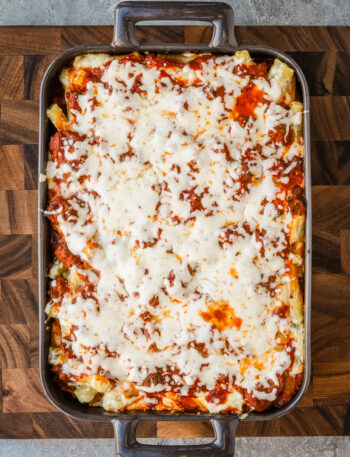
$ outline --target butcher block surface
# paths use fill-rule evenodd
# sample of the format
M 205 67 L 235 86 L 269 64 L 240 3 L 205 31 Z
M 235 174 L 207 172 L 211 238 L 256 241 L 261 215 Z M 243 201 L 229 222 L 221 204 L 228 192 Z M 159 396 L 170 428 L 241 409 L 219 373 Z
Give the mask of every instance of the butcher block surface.
M 58 412 L 45 397 L 39 380 L 38 361 L 37 181 L 39 89 L 42 77 L 47 67 L 57 55 L 66 49 L 80 44 L 109 43 L 112 37 L 112 27 L 0 27 L 0 298 L 0 438 L 52 438 L 113 437 L 112 424 L 77 421 Z M 350 78 L 350 27 L 254 27 L 236 27 L 238 43 L 269 45 L 287 52 L 301 65 L 309 84 L 311 99 L 311 115 L 313 210 L 312 378 L 308 391 L 298 407 L 282 418 L 264 422 L 242 422 L 238 428 L 238 436 L 350 435 Z M 139 34 L 140 40 L 170 42 L 208 42 L 211 34 L 210 27 L 168 27 L 160 28 L 142 27 Z M 140 425 L 139 437 L 179 437 L 212 436 L 211 426 L 204 423 L 159 422 Z

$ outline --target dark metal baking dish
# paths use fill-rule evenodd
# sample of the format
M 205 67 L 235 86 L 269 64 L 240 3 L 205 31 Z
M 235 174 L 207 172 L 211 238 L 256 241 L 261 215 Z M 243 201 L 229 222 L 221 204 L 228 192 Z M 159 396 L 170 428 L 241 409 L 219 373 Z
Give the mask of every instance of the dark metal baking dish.
M 75 47 L 64 52 L 50 65 L 43 79 L 41 88 L 40 111 L 39 173 L 45 174 L 49 138 L 53 132 L 46 115 L 46 109 L 50 105 L 52 94 L 57 84 L 57 76 L 62 67 L 79 54 L 103 52 L 121 54 L 137 51 L 174 52 L 208 52 L 218 54 L 231 54 L 240 49 L 248 49 L 253 58 L 279 58 L 295 70 L 298 86 L 304 106 L 305 176 L 305 195 L 307 208 L 306 227 L 305 266 L 305 361 L 304 378 L 300 389 L 291 401 L 280 409 L 270 409 L 262 413 L 253 412 L 243 419 L 228 414 L 197 414 L 183 413 L 177 414 L 149 412 L 128 412 L 110 413 L 100 408 L 90 407 L 79 402 L 60 388 L 52 379 L 48 363 L 49 334 L 44 310 L 48 291 L 47 271 L 50 258 L 50 227 L 41 210 L 45 210 L 47 195 L 47 184 L 39 181 L 39 289 L 40 335 L 40 368 L 42 385 L 47 396 L 58 409 L 75 418 L 94 421 L 112 421 L 115 429 L 117 454 L 122 457 L 143 456 L 217 456 L 226 457 L 234 455 L 235 441 L 235 430 L 240 420 L 267 420 L 282 416 L 295 407 L 306 391 L 309 383 L 311 367 L 310 353 L 311 275 L 311 199 L 309 93 L 305 78 L 301 70 L 294 60 L 284 53 L 266 46 L 238 46 L 234 35 L 233 12 L 230 6 L 224 3 L 208 2 L 158 2 L 128 1 L 119 4 L 115 11 L 115 25 L 113 42 L 109 45 L 91 45 Z M 209 444 L 195 445 L 159 446 L 142 444 L 136 441 L 136 429 L 139 421 L 209 421 L 214 426 L 215 440 Z M 153 20 L 179 20 L 204 21 L 212 24 L 215 29 L 210 44 L 165 44 L 161 43 L 141 44 L 136 40 L 135 27 L 137 22 Z

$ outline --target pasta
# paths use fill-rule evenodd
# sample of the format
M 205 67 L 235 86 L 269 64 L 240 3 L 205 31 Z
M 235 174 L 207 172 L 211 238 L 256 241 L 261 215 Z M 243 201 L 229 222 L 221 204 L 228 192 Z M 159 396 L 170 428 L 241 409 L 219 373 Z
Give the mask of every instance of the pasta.
M 293 70 L 277 58 L 274 62 L 254 62 L 248 51 L 237 51 L 234 56 L 133 54 L 122 56 L 88 54 L 77 57 L 72 65 L 62 70 L 60 78 L 65 94 L 48 108 L 47 115 L 57 129 L 50 141 L 46 174 L 49 188 L 46 215 L 51 220 L 54 258 L 49 271 L 50 295 L 46 308 L 51 327 L 50 365 L 57 382 L 81 402 L 111 411 L 136 410 L 199 411 L 241 413 L 281 406 L 292 398 L 302 382 L 304 358 L 303 300 L 304 226 L 305 221 L 302 120 L 303 104 L 295 99 L 295 78 Z

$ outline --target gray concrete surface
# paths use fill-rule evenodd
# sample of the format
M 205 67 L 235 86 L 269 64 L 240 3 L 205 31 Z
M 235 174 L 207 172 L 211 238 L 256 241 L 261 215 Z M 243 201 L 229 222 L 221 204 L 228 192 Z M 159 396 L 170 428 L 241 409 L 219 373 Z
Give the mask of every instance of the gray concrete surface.
M 225 0 L 233 6 L 235 13 L 235 20 L 236 24 L 293 25 L 350 25 L 350 0 Z M 107 25 L 112 24 L 114 7 L 121 0 L 0 0 L 0 25 Z
M 235 457 L 350 457 L 350 437 L 344 437 L 338 438 L 332 437 L 301 437 L 296 438 L 237 438 Z M 0 457 L 60 457 L 69 455 L 71 457 L 111 457 L 115 455 L 114 439 L 90 439 L 82 440 L 74 439 L 72 440 L 0 440 Z M 179 440 L 168 440 L 173 444 L 177 444 Z M 149 443 L 154 443 L 154 439 L 147 439 Z

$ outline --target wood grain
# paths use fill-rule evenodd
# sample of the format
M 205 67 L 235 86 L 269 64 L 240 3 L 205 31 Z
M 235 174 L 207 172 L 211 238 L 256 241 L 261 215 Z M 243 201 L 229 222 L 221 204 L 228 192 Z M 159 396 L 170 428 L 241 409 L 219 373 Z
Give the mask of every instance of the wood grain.
M 350 51 L 350 31 L 349 27 L 314 27 L 294 26 L 290 27 L 282 26 L 259 26 L 255 27 L 245 27 L 245 32 L 242 42 L 248 44 L 264 44 L 275 48 L 278 47 L 281 51 L 290 52 L 294 51 L 301 52 L 336 51 Z
M 342 272 L 348 275 L 350 275 L 350 230 L 341 230 L 340 233 L 340 260 Z
M 32 263 L 32 237 L 29 235 L 8 235 L 8 236 L 0 234 L 0 278 L 11 278 L 16 279 L 29 278 L 31 277 Z
M 312 408 L 295 408 L 292 412 L 280 419 L 280 434 L 284 436 L 310 436 L 320 435 L 319 430 L 323 430 L 323 435 L 350 435 L 349 418 L 349 409 L 347 406 L 319 407 L 316 406 Z
M 19 190 L 24 188 L 24 174 L 23 151 L 23 147 L 18 145 L 12 145 L 10 146 L 0 146 L 0 190 Z
M 317 229 L 317 233 L 315 229 L 312 237 L 313 249 L 313 264 L 312 269 L 313 273 L 340 273 L 341 270 L 339 252 L 340 254 L 340 242 L 339 235 L 328 232 L 324 230 Z
M 39 336 L 39 325 L 36 321 L 29 326 L 30 339 L 29 344 L 29 351 L 30 367 L 34 368 L 39 369 L 39 348 L 38 344 Z
M 336 95 L 350 95 L 350 86 L 348 83 L 348 77 L 350 70 L 350 64 L 349 53 L 343 52 L 337 52 L 336 65 L 336 73 L 334 77 L 333 94 Z
M 328 51 L 324 52 L 289 52 L 289 54 L 303 69 L 304 74 L 308 81 L 313 81 L 314 83 L 309 87 L 310 95 L 313 96 L 321 96 L 333 94 L 334 79 L 336 72 L 337 57 L 338 53 L 335 51 Z M 340 96 L 344 94 L 336 94 Z
M 0 368 L 26 368 L 30 366 L 30 355 L 29 351 L 30 335 L 28 325 L 22 324 L 17 324 L 13 325 L 0 325 Z
M 59 53 L 72 46 L 91 43 L 108 43 L 112 40 L 113 27 L 4 27 L 0 28 L 0 227 L 0 387 L 0 438 L 24 438 L 113 437 L 112 424 L 85 422 L 75 420 L 59 412 L 49 403 L 41 388 L 38 370 L 37 240 L 36 235 L 37 204 L 36 200 L 38 145 L 38 103 L 41 79 L 49 64 Z M 312 142 L 313 224 L 312 379 L 307 393 L 296 409 L 282 418 L 264 422 L 241 422 L 237 431 L 238 436 L 263 436 L 350 435 L 350 148 L 350 27 L 240 27 L 234 28 L 239 43 L 266 44 L 290 53 L 306 74 L 311 94 Z M 191 43 L 210 42 L 212 27 L 146 27 L 139 28 L 137 36 L 141 42 L 173 41 Z M 143 422 L 138 429 L 138 436 L 178 437 L 213 436 L 209 423 L 153 423 Z
M 38 322 L 38 284 L 37 280 L 31 279 L 3 279 L 1 282 L 0 305 L 0 324 L 8 325 L 17 324 L 32 324 Z
M 83 438 L 93 436 L 97 438 L 113 438 L 113 428 L 110 423 L 82 421 L 77 420 L 59 413 L 53 413 L 35 413 L 32 415 L 33 425 L 33 437 L 38 438 L 59 438 L 63 436 L 74 438 Z
M 39 100 L 40 96 L 40 87 L 43 76 L 48 67 L 53 61 L 57 55 L 54 54 L 52 55 L 27 55 L 23 57 L 24 61 L 23 68 L 23 75 L 24 85 L 25 89 L 23 99 L 32 100 Z
M 4 413 L 9 412 L 45 412 L 58 411 L 47 399 L 42 389 L 38 370 L 34 368 L 21 369 L 17 368 L 13 369 L 2 369 L 2 381 L 3 411 Z
M 0 413 L 0 439 L 19 438 L 33 438 L 33 413 L 13 413 Z
M 349 299 L 350 285 L 349 276 L 344 274 L 326 274 L 322 273 L 313 275 L 313 291 L 312 328 L 312 340 L 313 362 L 346 362 L 350 361 L 350 332 L 343 329 L 348 329 L 350 325 L 350 311 L 348 297 Z
M 37 231 L 37 190 L 23 190 L 15 191 L 9 190 L 7 191 L 0 191 L 0 205 L 3 211 L 0 221 L 0 233 L 5 234 L 35 234 Z
M 314 365 L 313 395 L 315 404 L 321 406 L 337 406 L 350 405 L 350 362 L 339 361 L 341 362 L 316 362 Z
M 38 162 L 38 145 L 26 144 L 28 145 L 24 145 L 24 151 L 23 155 L 24 163 L 24 189 L 29 190 L 37 190 L 38 170 L 37 166 Z
M 273 420 L 259 422 L 249 421 L 242 421 L 239 425 L 237 429 L 236 436 L 239 437 L 270 436 L 281 436 L 280 425 L 280 419 L 275 419 Z
M 61 27 L 38 27 L 34 28 L 29 26 L 12 27 L 10 26 L 2 26 L 0 29 L 0 56 L 16 56 L 33 55 L 37 54 L 42 55 L 58 54 L 62 50 L 61 43 Z
M 1 112 L 0 129 L 1 133 L 0 144 L 32 144 L 38 142 L 38 125 L 39 121 L 38 102 L 33 100 L 25 100 L 19 101 L 5 100 L 0 103 Z
M 23 61 L 24 63 L 23 56 L 0 56 L 0 100 L 4 99 L 15 100 L 20 100 L 24 98 L 24 83 L 23 72 L 24 70 Z
M 107 44 L 111 43 L 113 35 L 113 27 L 109 26 L 75 26 L 71 27 L 60 27 L 60 51 L 84 44 Z
M 315 404 L 318 405 L 326 406 L 330 405 L 335 406 L 350 405 L 350 373 L 347 374 L 337 375 L 317 377 L 314 382 L 314 394 Z
M 342 141 L 350 139 L 350 97 L 346 96 L 339 96 L 325 97 L 313 96 L 310 101 L 311 123 L 311 132 L 313 140 L 342 140 Z
M 350 141 L 320 141 L 314 140 L 311 144 L 311 149 L 312 155 L 311 159 L 312 163 L 312 181 L 313 185 L 350 185 Z

